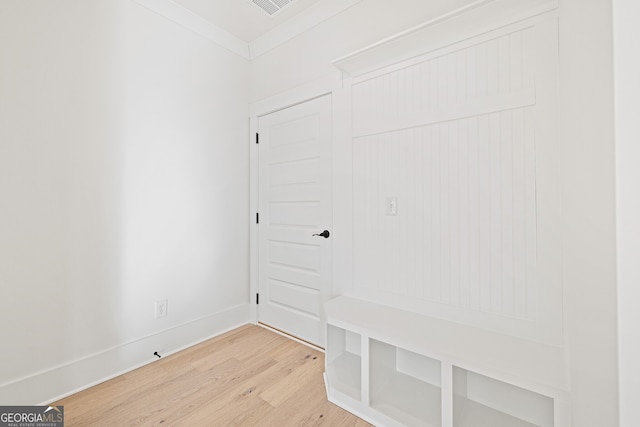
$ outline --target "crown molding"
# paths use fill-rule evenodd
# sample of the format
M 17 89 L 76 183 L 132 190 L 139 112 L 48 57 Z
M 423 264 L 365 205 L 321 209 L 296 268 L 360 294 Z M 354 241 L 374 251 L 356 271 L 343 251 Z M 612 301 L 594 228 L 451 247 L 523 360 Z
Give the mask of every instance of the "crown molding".
M 363 0 L 326 0 L 318 2 L 254 40 L 249 43 L 250 58 L 254 59 L 283 44 L 293 38 L 311 29 L 325 21 L 361 2 Z
M 317 3 L 259 37 L 248 43 L 215 25 L 193 12 L 171 0 L 133 0 L 138 4 L 178 24 L 185 28 L 206 38 L 224 48 L 248 60 L 254 59 L 283 44 L 293 38 L 311 29 L 334 16 L 361 2 L 363 0 L 325 0 Z
M 333 65 L 353 78 L 359 77 L 373 71 L 409 60 L 466 39 L 558 8 L 558 0 L 477 0 L 465 6 L 353 52 L 333 61 Z
M 244 41 L 204 19 L 198 15 L 171 0 L 134 0 L 135 2 L 152 11 L 178 24 L 187 29 L 204 37 L 222 47 L 248 60 L 250 59 L 249 50 L 249 45 Z

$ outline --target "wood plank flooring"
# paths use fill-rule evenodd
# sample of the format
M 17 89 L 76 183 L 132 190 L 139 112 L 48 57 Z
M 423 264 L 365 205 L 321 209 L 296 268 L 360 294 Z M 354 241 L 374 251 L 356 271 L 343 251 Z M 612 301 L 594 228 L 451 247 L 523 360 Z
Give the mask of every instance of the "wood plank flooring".
M 324 369 L 324 354 L 259 326 L 247 325 L 222 335 L 54 403 L 65 407 L 65 426 L 145 426 L 149 425 L 180 426 L 368 426 L 371 425 L 327 401 L 322 374 Z

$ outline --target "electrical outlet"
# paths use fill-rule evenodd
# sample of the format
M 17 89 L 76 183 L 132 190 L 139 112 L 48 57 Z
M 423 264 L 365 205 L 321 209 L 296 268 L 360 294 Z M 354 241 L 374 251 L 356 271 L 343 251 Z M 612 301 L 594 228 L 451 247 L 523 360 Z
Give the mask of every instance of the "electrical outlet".
M 162 317 L 166 317 L 168 313 L 168 300 L 164 299 L 166 300 L 159 300 L 155 302 L 155 319 L 161 318 Z

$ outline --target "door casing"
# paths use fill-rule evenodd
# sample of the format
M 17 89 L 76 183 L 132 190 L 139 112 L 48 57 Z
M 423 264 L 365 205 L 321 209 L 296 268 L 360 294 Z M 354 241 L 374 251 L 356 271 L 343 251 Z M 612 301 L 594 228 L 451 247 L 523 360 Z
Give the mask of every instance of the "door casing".
M 332 295 L 339 295 L 345 293 L 351 285 L 352 274 L 351 270 L 352 266 L 352 158 L 350 124 L 351 120 L 350 103 L 350 84 L 343 84 L 346 78 L 338 71 L 327 77 L 250 104 L 249 133 L 250 155 L 249 161 L 250 179 L 250 210 L 249 214 L 250 240 L 250 278 L 249 289 L 250 323 L 258 324 L 256 296 L 258 292 L 259 269 L 258 226 L 256 222 L 256 214 L 259 210 L 259 177 L 258 168 L 259 160 L 256 139 L 259 117 L 296 105 L 321 96 L 330 94 L 332 98 L 332 162 L 333 228 L 331 237 L 333 241 L 333 284 Z

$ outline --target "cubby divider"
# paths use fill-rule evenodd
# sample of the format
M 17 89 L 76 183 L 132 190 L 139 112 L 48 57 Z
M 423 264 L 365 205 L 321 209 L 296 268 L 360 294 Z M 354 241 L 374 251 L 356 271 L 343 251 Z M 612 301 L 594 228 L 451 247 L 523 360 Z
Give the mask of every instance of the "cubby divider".
M 567 427 L 571 425 L 568 391 L 557 387 L 553 370 L 562 360 L 562 349 L 455 324 L 382 305 L 347 297 L 339 297 L 326 303 L 327 325 L 326 369 L 327 393 L 329 400 L 377 426 L 399 427 L 404 426 L 439 427 Z M 551 377 L 551 385 L 540 380 Z M 541 371 L 544 366 L 552 372 Z
M 370 377 L 371 397 L 370 406 L 376 410 L 400 421 L 406 426 L 441 426 L 441 418 L 440 362 L 418 354 L 372 339 L 370 343 Z
M 470 371 L 454 366 L 453 371 L 454 390 L 453 413 L 454 427 L 554 427 L 554 404 L 552 398 Z
M 330 325 L 328 325 L 327 335 L 326 370 L 329 382 L 335 389 L 356 400 L 361 400 L 361 336 L 353 332 Z

